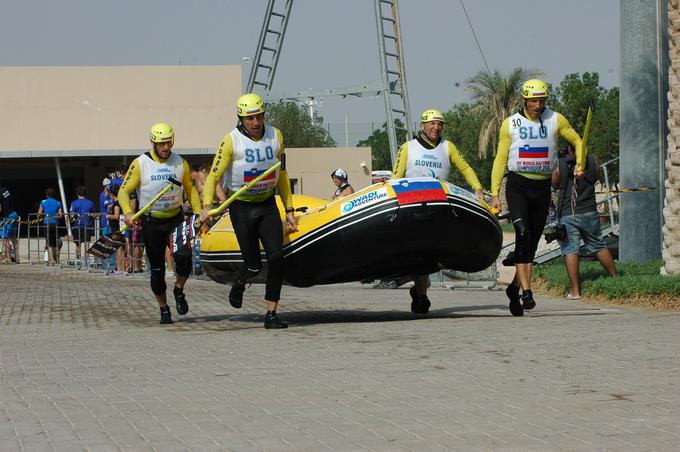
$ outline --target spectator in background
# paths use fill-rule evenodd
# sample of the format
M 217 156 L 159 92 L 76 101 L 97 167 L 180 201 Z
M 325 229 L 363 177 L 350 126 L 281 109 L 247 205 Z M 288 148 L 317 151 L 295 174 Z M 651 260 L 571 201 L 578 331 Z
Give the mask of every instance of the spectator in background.
M 202 199 L 203 195 L 203 188 L 208 175 L 211 168 L 211 164 L 203 164 L 196 170 L 192 170 L 191 174 L 193 183 L 196 188 L 201 199 Z M 216 185 L 215 189 L 216 204 L 220 204 L 226 201 L 227 197 L 223 187 L 221 183 Z
M 111 181 L 109 188 L 110 188 L 114 185 L 121 186 L 123 182 L 123 178 L 127 170 L 127 166 L 123 164 L 115 169 L 110 175 Z
M 140 273 L 143 271 L 144 249 L 144 241 L 142 231 L 142 223 L 141 219 L 138 219 L 133 222 L 132 232 L 130 240 L 130 257 L 131 261 L 128 269 L 128 273 Z
M 14 207 L 13 200 L 10 191 L 6 188 L 0 185 L 0 240 L 3 252 L 0 259 L 4 263 L 12 263 L 11 254 L 11 248 L 14 250 L 15 262 L 19 264 L 19 253 L 17 239 L 17 229 L 16 224 L 18 217 Z
M 612 255 L 603 240 L 595 196 L 595 184 L 599 178 L 599 162 L 591 155 L 586 156 L 585 172 L 576 185 L 575 198 L 573 194 L 574 180 L 574 169 L 576 165 L 576 155 L 573 147 L 567 146 L 560 154 L 557 167 L 552 174 L 551 182 L 553 189 L 558 190 L 557 217 L 557 222 L 565 227 L 566 238 L 559 240 L 562 256 L 564 256 L 567 272 L 571 285 L 571 291 L 566 295 L 567 299 L 581 299 L 579 275 L 579 258 L 580 240 L 583 239 L 587 254 L 594 254 L 602 266 L 611 277 L 616 277 L 617 273 Z
M 342 168 L 338 168 L 331 173 L 331 178 L 336 187 L 335 191 L 331 198 L 333 200 L 347 196 L 356 193 L 352 186 L 348 183 L 348 175 L 346 171 Z
M 111 231 L 108 228 L 108 221 L 106 215 L 109 211 L 109 208 L 113 202 L 109 194 L 109 186 L 112 181 L 108 178 L 104 178 L 102 182 L 103 187 L 101 192 L 99 196 L 99 211 L 101 215 L 100 220 L 101 234 L 104 235 Z
M 62 216 L 63 212 L 61 203 L 55 199 L 56 192 L 54 188 L 50 187 L 46 189 L 45 195 L 46 197 L 40 204 L 38 215 L 45 215 L 44 223 L 46 227 L 46 232 L 48 255 L 48 265 L 56 265 L 59 261 L 59 255 L 57 252 L 57 247 L 58 235 L 57 228 L 58 216 Z
M 118 201 L 118 193 L 120 187 L 112 182 L 109 191 L 113 203 L 111 207 L 111 213 L 106 215 L 112 232 L 120 230 L 120 218 L 122 211 Z M 124 274 L 124 251 L 122 246 L 117 249 L 115 254 L 116 258 L 116 265 L 115 270 L 106 273 L 115 276 L 120 276 Z
M 107 215 L 112 214 L 112 209 L 113 201 L 110 195 L 109 188 L 111 181 L 108 177 L 103 179 L 102 183 L 103 187 L 102 191 L 99 196 L 100 228 L 101 235 L 108 235 L 111 231 Z M 115 267 L 115 253 L 102 261 L 102 269 L 108 271 Z
M 128 228 L 124 233 L 125 246 L 123 252 L 123 271 L 133 269 L 133 264 L 135 261 L 135 257 L 139 252 L 137 248 L 135 239 L 141 236 L 141 226 L 137 229 L 133 223 L 132 227 Z M 123 185 L 124 178 L 128 168 L 126 164 L 121 164 L 112 174 L 111 186 L 117 185 L 119 188 Z M 137 212 L 139 207 L 138 204 L 137 191 L 135 190 L 129 193 L 130 207 L 133 213 Z
M 75 253 L 78 267 L 81 263 L 81 244 L 84 244 L 86 252 L 89 245 L 90 239 L 93 234 L 93 218 L 92 214 L 95 213 L 94 203 L 85 197 L 86 193 L 86 188 L 81 185 L 76 188 L 77 199 L 71 203 L 70 214 L 77 214 L 77 218 L 74 219 L 75 223 L 72 227 L 73 241 L 76 246 Z

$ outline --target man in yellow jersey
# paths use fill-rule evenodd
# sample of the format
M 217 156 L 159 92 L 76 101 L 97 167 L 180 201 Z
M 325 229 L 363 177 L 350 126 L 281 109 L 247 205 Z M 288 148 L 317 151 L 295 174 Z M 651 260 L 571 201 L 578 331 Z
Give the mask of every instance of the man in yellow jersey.
M 509 301 L 509 309 L 513 316 L 522 316 L 525 310 L 533 309 L 536 305 L 531 289 L 532 265 L 539 240 L 547 218 L 551 195 L 551 175 L 557 164 L 558 146 L 558 134 L 570 142 L 576 151 L 575 176 L 582 177 L 585 162 L 581 139 L 563 115 L 547 108 L 548 84 L 541 80 L 533 79 L 525 82 L 520 90 L 525 103 L 522 109 L 504 120 L 501 126 L 499 143 L 492 170 L 491 181 L 492 200 L 491 208 L 501 211 L 499 193 L 502 180 L 507 168 L 506 198 L 510 215 L 515 231 L 515 246 L 514 255 L 515 277 L 506 290 Z
M 441 138 L 444 122 L 444 118 L 440 110 L 430 109 L 423 112 L 420 119 L 420 132 L 416 138 L 403 144 L 398 152 L 392 178 L 429 176 L 444 179 L 448 177 L 452 164 L 459 170 L 479 198 L 483 199 L 482 186 L 477 177 L 475 172 L 465 160 L 453 142 Z M 412 275 L 415 285 L 409 290 L 412 300 L 411 309 L 413 313 L 427 314 L 431 304 L 427 296 L 427 288 L 429 284 L 429 275 Z
M 130 194 L 137 188 L 140 206 L 144 206 L 166 186 L 170 177 L 182 182 L 182 187 L 175 186 L 152 205 L 148 211 L 141 216 L 142 224 L 142 233 L 150 266 L 150 284 L 160 308 L 160 324 L 173 324 L 166 298 L 165 267 L 165 251 L 169 241 L 169 236 L 184 219 L 181 207 L 185 195 L 189 198 L 194 213 L 200 213 L 200 199 L 192 184 L 190 168 L 186 160 L 172 151 L 175 135 L 171 125 L 164 123 L 159 123 L 152 126 L 150 133 L 152 149 L 135 159 L 130 166 L 119 189 L 118 198 L 127 226 L 132 227 L 131 219 L 133 212 L 130 201 Z M 188 305 L 183 290 L 185 284 L 191 272 L 192 258 L 190 248 L 176 253 L 175 258 L 176 281 L 173 292 L 178 314 L 183 315 L 188 312 Z
M 265 109 L 263 100 L 258 94 L 248 93 L 238 99 L 236 108 L 239 124 L 225 136 L 219 146 L 203 189 L 203 211 L 200 218 L 205 221 L 212 206 L 216 185 L 222 181 L 229 192 L 234 192 L 280 161 L 282 162 L 281 168 L 250 188 L 230 205 L 230 216 L 243 259 L 229 294 L 229 302 L 235 308 L 241 308 L 246 281 L 256 276 L 262 268 L 262 263 L 259 244 L 261 240 L 267 257 L 268 267 L 265 292 L 267 311 L 264 322 L 265 329 L 287 328 L 287 324 L 278 317 L 276 311 L 281 292 L 283 256 L 283 231 L 274 195 L 277 188 L 285 209 L 288 230 L 297 231 L 297 220 L 294 213 L 290 183 L 285 167 L 284 141 L 280 130 L 264 124 Z

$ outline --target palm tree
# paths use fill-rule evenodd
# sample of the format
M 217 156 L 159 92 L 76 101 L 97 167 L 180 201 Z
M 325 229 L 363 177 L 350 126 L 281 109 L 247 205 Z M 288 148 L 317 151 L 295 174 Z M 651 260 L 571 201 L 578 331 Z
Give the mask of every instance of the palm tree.
M 522 103 L 522 99 L 519 93 L 519 89 L 522 83 L 528 79 L 537 77 L 540 73 L 522 68 L 516 68 L 506 77 L 497 70 L 492 73 L 481 71 L 476 75 L 467 80 L 465 89 L 471 93 L 473 102 L 478 110 L 484 114 L 485 118 L 481 128 L 478 144 L 479 158 L 486 158 L 489 145 L 491 144 L 495 155 L 498 139 L 498 133 L 503 120 L 518 110 Z

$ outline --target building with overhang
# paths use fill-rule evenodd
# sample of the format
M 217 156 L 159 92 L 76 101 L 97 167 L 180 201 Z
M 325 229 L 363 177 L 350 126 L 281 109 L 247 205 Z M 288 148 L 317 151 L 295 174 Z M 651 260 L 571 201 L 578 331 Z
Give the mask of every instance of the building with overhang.
M 176 131 L 175 150 L 193 165 L 210 164 L 220 139 L 236 125 L 235 102 L 242 93 L 241 65 L 179 66 L 51 67 L 0 67 L 0 182 L 11 190 L 18 211 L 21 216 L 36 211 L 47 187 L 55 187 L 68 206 L 75 197 L 74 188 L 82 184 L 88 188 L 88 197 L 96 202 L 103 178 L 121 164 L 128 163 L 149 149 L 149 127 L 156 122 L 169 122 Z M 295 192 L 328 199 L 335 188 L 329 174 L 339 166 L 346 170 L 355 189 L 371 184 L 371 148 L 287 148 L 287 166 Z

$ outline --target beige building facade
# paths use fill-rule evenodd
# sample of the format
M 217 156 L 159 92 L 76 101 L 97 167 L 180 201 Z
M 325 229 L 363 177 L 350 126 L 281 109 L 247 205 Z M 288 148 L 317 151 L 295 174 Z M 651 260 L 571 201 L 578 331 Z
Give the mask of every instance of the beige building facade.
M 176 133 L 175 150 L 196 166 L 211 162 L 217 146 L 224 135 L 236 125 L 236 117 L 233 106 L 242 91 L 241 65 L 217 65 L 211 66 L 78 67 L 0 67 L 0 167 L 0 181 L 11 190 L 20 215 L 35 211 L 48 186 L 59 188 L 60 173 L 67 203 L 75 198 L 74 188 L 82 184 L 88 188 L 88 196 L 96 205 L 103 178 L 120 165 L 128 163 L 148 149 L 148 129 L 155 122 L 167 122 L 173 125 Z M 371 153 L 370 148 L 287 149 L 287 167 L 293 181 L 295 192 L 328 199 L 335 189 L 329 174 L 340 166 L 348 172 L 351 183 L 357 190 L 371 184 Z

